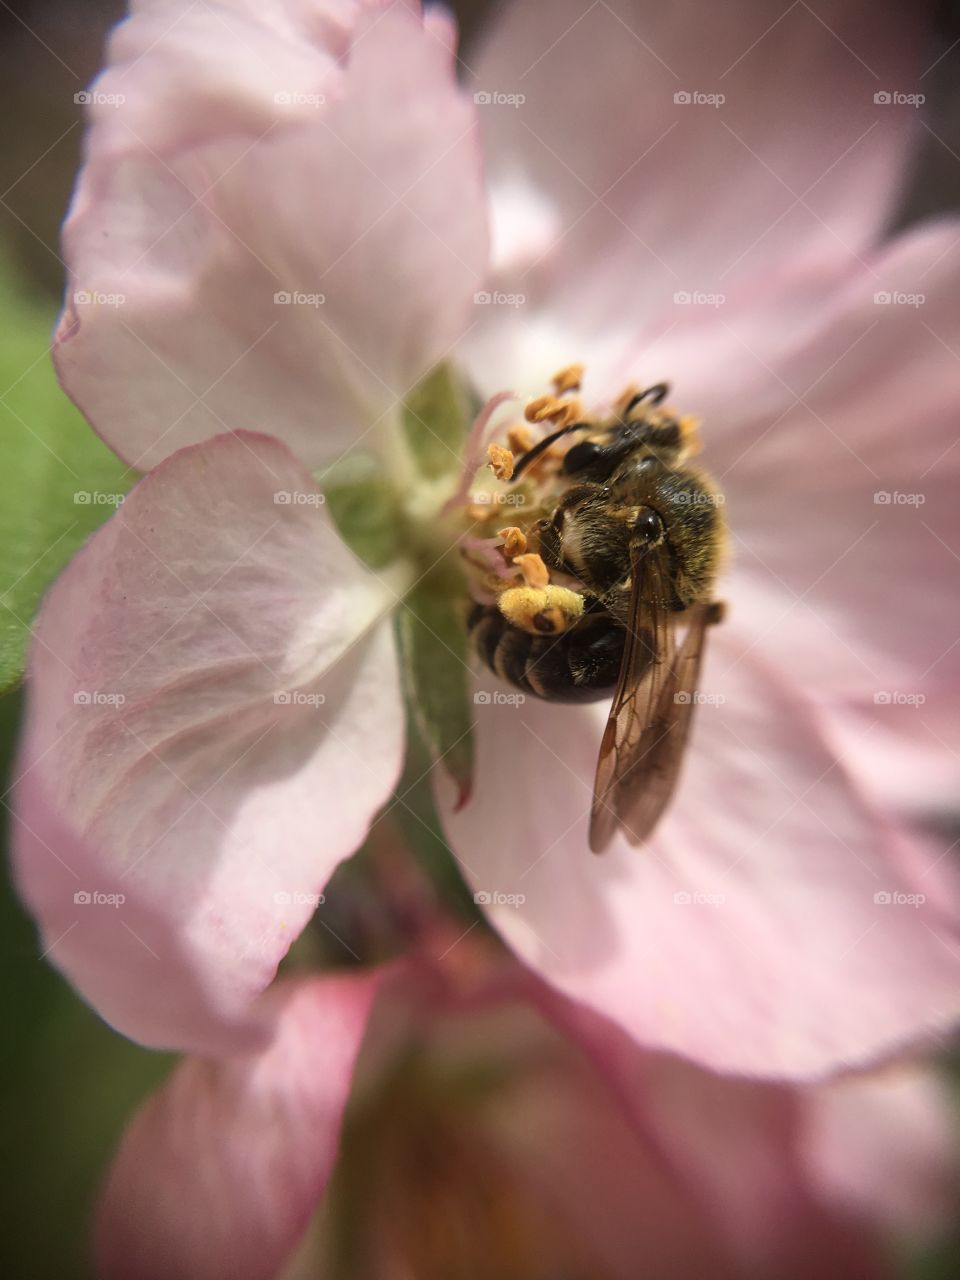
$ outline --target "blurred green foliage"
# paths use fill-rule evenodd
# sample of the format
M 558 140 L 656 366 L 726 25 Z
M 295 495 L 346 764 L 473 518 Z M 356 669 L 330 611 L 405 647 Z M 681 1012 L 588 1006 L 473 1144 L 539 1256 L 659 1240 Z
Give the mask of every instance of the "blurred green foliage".
M 0 1056 L 0 1094 L 4 1099 L 2 1150 L 6 1228 L 0 1235 L 0 1274 L 13 1280 L 80 1280 L 93 1274 L 88 1261 L 89 1223 L 98 1185 L 128 1115 L 167 1072 L 171 1057 L 142 1050 L 107 1028 L 42 958 L 34 929 L 5 877 L 0 888 L 0 992 L 0 1018 L 4 1031 L 4 1051 Z M 14 693 L 0 698 L 0 743 L 4 795 L 11 783 L 12 757 L 21 698 Z
M 115 510 L 118 501 L 137 477 L 107 449 L 58 387 L 48 351 L 55 316 L 51 306 L 31 299 L 7 262 L 0 255 L 0 295 L 4 300 L 4 331 L 0 349 L 0 439 L 3 443 L 0 475 L 0 691 L 15 685 L 21 674 L 30 624 L 44 590 L 89 534 Z
M 0 1234 L 0 1274 L 19 1280 L 72 1280 L 92 1274 L 87 1257 L 91 1208 L 102 1173 L 129 1113 L 166 1072 L 170 1058 L 139 1049 L 112 1032 L 74 994 L 42 958 L 34 928 L 5 877 L 0 888 L 0 1015 L 4 1032 L 4 1051 L 0 1056 L 0 1093 L 4 1099 L 2 1149 L 7 1228 Z M 55 308 L 29 299 L 9 267 L 0 259 L 0 294 L 3 298 L 3 336 L 0 348 L 0 690 L 19 680 L 31 620 L 44 589 L 88 534 L 115 509 L 113 504 L 74 502 L 75 493 L 123 493 L 134 478 L 97 438 L 58 388 L 47 350 Z M 0 792 L 9 829 L 9 788 L 13 782 L 12 759 L 22 701 L 18 692 L 0 696 Z

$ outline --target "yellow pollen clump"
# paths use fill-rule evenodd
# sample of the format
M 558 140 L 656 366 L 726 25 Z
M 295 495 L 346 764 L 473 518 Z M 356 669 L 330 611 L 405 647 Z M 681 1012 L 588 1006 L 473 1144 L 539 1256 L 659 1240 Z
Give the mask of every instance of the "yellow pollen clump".
M 526 536 L 520 528 L 515 526 L 510 526 L 498 531 L 498 535 L 504 539 L 503 552 L 508 559 L 513 560 L 526 552 L 527 546 Z
M 578 622 L 583 613 L 583 598 L 576 592 L 564 587 L 548 585 L 543 587 L 523 586 L 509 589 L 501 594 L 498 603 L 501 612 L 509 623 L 531 634 L 550 634 L 562 633 Z
M 585 368 L 582 364 L 571 364 L 557 372 L 551 379 L 556 396 L 561 396 L 568 392 L 580 390 Z
M 526 586 L 539 588 L 548 586 L 549 580 L 549 572 L 540 555 L 535 553 L 528 553 L 515 556 L 512 561 L 520 568 Z
M 489 464 L 498 480 L 508 481 L 513 477 L 514 461 L 514 456 L 510 449 L 495 443 L 488 445 Z
M 552 395 L 544 395 L 531 401 L 525 408 L 526 421 L 537 423 L 552 421 L 558 427 L 564 427 L 577 420 L 582 416 L 582 409 L 579 400 L 571 397 L 560 398 Z

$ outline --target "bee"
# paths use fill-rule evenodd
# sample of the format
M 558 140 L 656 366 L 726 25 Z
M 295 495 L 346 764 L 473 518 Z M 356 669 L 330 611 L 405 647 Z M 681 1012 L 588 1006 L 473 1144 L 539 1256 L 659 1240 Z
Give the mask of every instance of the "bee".
M 575 612 L 546 607 L 517 617 L 501 602 L 475 605 L 468 623 L 481 657 L 493 671 L 529 694 L 556 701 L 581 702 L 614 696 L 600 747 L 593 797 L 589 838 L 591 850 L 602 853 L 618 830 L 635 846 L 648 839 L 675 790 L 690 729 L 707 628 L 721 620 L 724 607 L 712 597 L 724 543 L 721 495 L 707 474 L 686 464 L 693 444 L 691 424 L 659 409 L 669 390 L 661 383 L 632 396 L 610 419 L 571 421 L 520 455 L 511 478 L 517 482 L 563 435 L 581 435 L 562 457 L 553 504 L 526 532 L 529 548 L 537 552 L 555 580 L 569 583 L 579 598 Z

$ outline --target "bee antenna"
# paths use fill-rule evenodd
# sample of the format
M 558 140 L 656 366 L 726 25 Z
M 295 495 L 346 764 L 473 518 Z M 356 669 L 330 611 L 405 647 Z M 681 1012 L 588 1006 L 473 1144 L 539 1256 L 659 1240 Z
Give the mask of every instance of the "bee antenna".
M 575 422 L 561 428 L 543 439 L 521 456 L 514 468 L 512 479 L 516 480 L 527 467 L 559 438 L 568 433 L 577 430 L 588 429 L 592 424 L 585 422 Z
M 633 397 L 628 403 L 623 411 L 625 416 L 645 400 L 649 400 L 655 406 L 661 404 L 668 394 L 670 389 L 668 383 L 657 383 L 647 388 Z

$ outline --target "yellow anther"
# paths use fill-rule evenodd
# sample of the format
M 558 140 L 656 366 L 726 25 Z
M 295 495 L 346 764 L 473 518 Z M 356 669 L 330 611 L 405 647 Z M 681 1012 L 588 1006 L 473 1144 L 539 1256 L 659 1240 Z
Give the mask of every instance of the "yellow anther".
M 507 437 L 509 446 L 515 455 L 521 455 L 533 448 L 536 442 L 536 438 L 530 427 L 525 424 L 517 424 L 508 428 Z
M 582 410 L 579 400 L 572 397 L 559 398 L 553 395 L 544 395 L 533 400 L 526 406 L 525 417 L 530 422 L 539 423 L 551 420 L 557 427 L 564 427 L 582 416 Z
M 535 553 L 524 553 L 514 557 L 513 561 L 519 568 L 523 576 L 525 585 L 529 587 L 543 588 L 549 584 L 549 572 L 540 555 Z
M 525 553 L 527 549 L 527 538 L 523 531 L 517 526 L 510 526 L 498 531 L 500 537 L 504 538 L 503 553 L 508 559 L 513 560 Z
M 488 447 L 489 464 L 498 480 L 508 481 L 512 478 L 514 466 L 514 456 L 511 450 L 493 442 Z
M 584 366 L 580 364 L 571 364 L 557 372 L 551 379 L 556 396 L 561 396 L 571 391 L 576 391 L 580 390 L 584 373 Z

